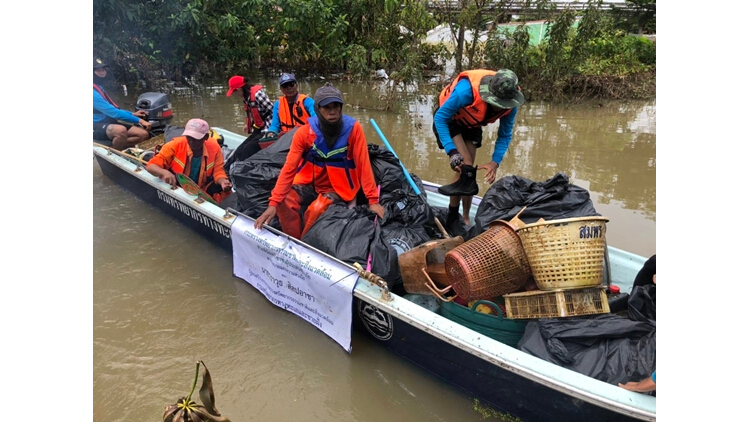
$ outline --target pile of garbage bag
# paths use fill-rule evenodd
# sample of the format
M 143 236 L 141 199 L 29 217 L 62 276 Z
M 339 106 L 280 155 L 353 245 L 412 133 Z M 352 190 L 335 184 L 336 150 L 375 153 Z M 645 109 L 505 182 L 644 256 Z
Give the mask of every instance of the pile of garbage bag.
M 525 332 L 517 347 L 523 351 L 544 360 L 602 381 L 612 384 L 623 383 L 640 380 L 650 376 L 656 365 L 656 285 L 635 286 L 628 301 L 628 317 L 615 314 L 603 314 L 570 318 L 548 318 L 528 322 Z

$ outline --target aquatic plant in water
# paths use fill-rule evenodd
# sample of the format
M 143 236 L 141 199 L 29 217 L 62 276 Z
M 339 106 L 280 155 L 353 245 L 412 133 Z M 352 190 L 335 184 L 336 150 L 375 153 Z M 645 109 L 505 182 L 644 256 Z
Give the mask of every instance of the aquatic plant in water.
M 190 392 L 187 396 L 180 399 L 174 404 L 170 406 L 166 406 L 163 418 L 163 422 L 232 422 L 227 418 L 221 416 L 214 404 L 215 398 L 210 374 L 203 361 L 197 361 L 196 364 L 194 381 Z M 204 367 L 203 376 L 203 382 L 199 392 L 200 399 L 203 405 L 196 404 L 191 398 L 197 383 L 199 370 L 201 363 Z

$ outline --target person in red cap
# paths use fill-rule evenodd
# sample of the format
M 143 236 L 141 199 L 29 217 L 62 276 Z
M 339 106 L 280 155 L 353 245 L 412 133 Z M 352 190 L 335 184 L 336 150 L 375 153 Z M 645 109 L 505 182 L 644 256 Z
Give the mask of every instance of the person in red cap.
M 315 104 L 313 99 L 303 94 L 299 93 L 296 77 L 290 73 L 283 73 L 279 79 L 279 85 L 283 95 L 273 104 L 273 118 L 268 130 L 268 136 L 281 135 L 298 126 L 304 125 L 309 117 L 315 115 Z
M 177 185 L 175 174 L 185 174 L 218 203 L 230 195 L 232 186 L 224 170 L 223 154 L 221 148 L 215 139 L 209 137 L 209 124 L 202 119 L 192 119 L 187 122 L 182 136 L 174 138 L 165 144 L 157 154 L 149 160 L 146 168 L 148 172 L 173 186 Z
M 266 131 L 271 124 L 273 111 L 273 103 L 267 95 L 262 85 L 256 84 L 252 84 L 247 77 L 237 75 L 231 77 L 228 82 L 229 86 L 227 93 L 227 97 L 231 96 L 234 92 L 240 92 L 242 96 L 246 117 L 243 129 L 244 133 L 251 134 L 255 132 L 262 133 Z
M 361 124 L 353 118 L 342 114 L 343 100 L 341 92 L 329 83 L 315 91 L 315 115 L 309 118 L 307 124 L 294 133 L 290 150 L 270 197 L 268 208 L 256 220 L 254 226 L 259 230 L 277 214 L 283 231 L 290 236 L 300 239 L 312 226 L 320 215 L 334 202 L 354 203 L 358 192 L 362 190 L 369 204 L 369 209 L 383 219 L 385 210 L 379 203 L 379 197 L 371 165 L 366 141 Z M 304 211 L 304 221 L 299 215 Z
M 93 66 L 93 140 L 99 143 L 121 151 L 134 146 L 150 138 L 149 131 L 152 127 L 151 123 L 143 119 L 148 115 L 144 109 L 133 112 L 123 110 L 107 95 L 102 86 L 107 76 L 107 66 L 100 58 L 95 58 Z
M 229 80 L 229 89 L 226 96 L 230 96 L 235 92 L 240 92 L 242 96 L 246 114 L 246 118 L 243 130 L 250 135 L 227 157 L 225 164 L 225 170 L 228 171 L 233 163 L 238 161 L 242 161 L 261 150 L 261 143 L 265 136 L 272 119 L 273 109 L 273 104 L 267 95 L 262 85 L 250 83 L 247 77 L 238 76 L 232 76 Z

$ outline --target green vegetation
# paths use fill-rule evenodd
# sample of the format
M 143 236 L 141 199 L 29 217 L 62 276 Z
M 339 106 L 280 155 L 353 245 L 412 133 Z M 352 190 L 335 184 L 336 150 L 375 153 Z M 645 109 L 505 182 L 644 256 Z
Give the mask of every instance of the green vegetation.
M 384 68 L 395 83 L 389 85 L 389 98 L 398 90 L 421 81 L 425 75 L 441 71 L 447 60 L 455 60 L 457 69 L 483 67 L 512 69 L 518 74 L 525 92 L 530 98 L 573 101 L 584 98 L 647 98 L 655 96 L 655 42 L 628 33 L 655 31 L 655 0 L 633 0 L 636 11 L 605 11 L 597 1 L 590 0 L 575 31 L 572 27 L 577 15 L 572 10 L 559 10 L 544 0 L 529 3 L 528 13 L 520 16 L 521 20 L 542 19 L 553 22 L 540 46 L 530 46 L 524 26 L 510 34 L 491 29 L 486 43 L 479 42 L 480 34 L 499 23 L 510 22 L 509 1 L 460 0 L 461 9 L 449 9 L 449 2 L 434 2 L 430 9 L 426 0 L 323 0 L 312 2 L 305 0 L 165 0 L 144 2 L 139 0 L 94 0 L 93 27 L 94 53 L 112 64 L 112 72 L 125 82 L 150 83 L 162 77 L 180 81 L 190 78 L 258 69 L 269 71 L 292 70 L 300 74 L 338 74 L 347 79 L 366 79 L 377 69 Z M 455 49 L 422 43 L 428 31 L 440 24 L 448 24 L 456 42 Z M 472 34 L 471 42 L 464 42 L 464 30 Z
M 599 1 L 589 1 L 588 6 L 582 13 L 577 29 L 572 29 L 576 17 L 573 11 L 567 10 L 550 19 L 553 23 L 545 35 L 544 41 L 539 46 L 530 46 L 527 27 L 521 26 L 511 34 L 498 32 L 490 36 L 487 43 L 485 66 L 489 68 L 510 68 L 516 72 L 528 97 L 536 99 L 573 101 L 596 98 L 619 99 L 644 99 L 655 97 L 656 43 L 637 35 L 630 35 L 618 27 L 613 15 L 604 13 L 597 7 Z

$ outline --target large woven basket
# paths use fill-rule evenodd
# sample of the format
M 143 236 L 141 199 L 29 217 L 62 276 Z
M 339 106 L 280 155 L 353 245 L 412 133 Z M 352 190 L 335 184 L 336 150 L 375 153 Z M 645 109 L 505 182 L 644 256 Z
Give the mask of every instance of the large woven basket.
M 520 240 L 514 228 L 505 221 L 499 220 L 492 222 L 486 231 L 472 239 L 458 246 L 445 255 L 445 267 L 447 275 L 453 289 L 458 296 L 467 300 L 490 299 L 509 293 L 514 292 L 526 284 L 531 274 L 527 259 Z
M 536 283 L 540 290 L 552 290 L 556 289 L 595 286 L 602 283 L 604 272 L 603 266 L 606 250 L 606 217 L 582 217 L 547 221 L 531 224 L 517 229 Z

